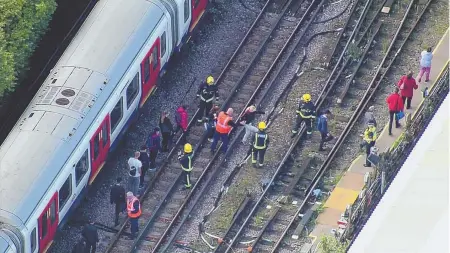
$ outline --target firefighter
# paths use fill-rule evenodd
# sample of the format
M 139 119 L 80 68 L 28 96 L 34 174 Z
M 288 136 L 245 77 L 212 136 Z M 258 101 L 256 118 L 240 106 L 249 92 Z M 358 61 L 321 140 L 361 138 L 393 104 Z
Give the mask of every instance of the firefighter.
M 130 222 L 131 228 L 130 227 L 131 233 L 130 239 L 135 239 L 137 233 L 138 233 L 139 229 L 139 225 L 138 221 L 140 216 L 142 213 L 140 202 L 138 198 L 134 196 L 133 192 L 128 192 L 127 195 L 127 211 Z
M 371 164 L 368 158 L 371 152 L 371 149 L 374 145 L 375 147 L 375 142 L 377 138 L 377 135 L 376 128 L 373 121 L 369 121 L 367 127 L 364 132 L 363 142 L 363 146 L 365 146 L 366 156 L 366 162 L 364 165 L 364 167 L 371 167 Z
M 183 176 L 185 184 L 185 188 L 188 189 L 191 187 L 190 174 L 193 168 L 192 165 L 192 156 L 193 158 L 192 148 L 191 144 L 187 143 L 184 146 L 184 154 L 179 153 L 178 156 L 178 160 L 180 161 L 181 167 L 183 171 Z
M 214 98 L 214 96 L 217 102 L 219 99 L 219 95 L 217 87 L 214 82 L 214 78 L 211 75 L 206 78 L 206 82 L 201 83 L 201 84 L 197 93 L 197 97 L 200 98 L 199 111 L 199 113 L 197 121 L 199 124 L 203 122 L 203 117 L 207 117 L 212 107 Z
M 266 123 L 264 122 L 259 122 L 258 125 L 258 130 L 259 130 L 255 135 L 253 140 L 252 159 L 252 163 L 255 168 L 257 167 L 257 160 L 259 157 L 259 167 L 262 167 L 264 163 L 264 157 L 269 141 L 268 135 L 265 131 L 266 127 Z
M 302 97 L 302 101 L 300 101 L 297 111 L 296 110 L 297 115 L 292 132 L 292 138 L 295 137 L 298 132 L 302 122 L 303 122 L 304 120 L 308 138 L 312 133 L 312 127 L 313 121 L 315 118 L 315 106 L 311 101 L 311 95 L 309 94 L 304 94 Z

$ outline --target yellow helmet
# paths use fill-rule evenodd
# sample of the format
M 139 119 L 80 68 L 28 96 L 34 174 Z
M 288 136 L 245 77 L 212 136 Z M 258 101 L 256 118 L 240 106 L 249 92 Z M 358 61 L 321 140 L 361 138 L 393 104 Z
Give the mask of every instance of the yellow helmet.
M 212 85 L 214 82 L 214 78 L 212 76 L 208 76 L 206 80 L 206 81 L 208 85 Z
M 258 125 L 258 129 L 262 130 L 266 129 L 266 123 L 262 121 L 263 122 L 259 122 Z
M 191 153 L 192 152 L 192 148 L 191 144 L 187 143 L 184 145 L 184 152 L 187 153 Z
M 309 94 L 304 94 L 302 97 L 303 101 L 307 102 L 311 101 L 311 95 Z

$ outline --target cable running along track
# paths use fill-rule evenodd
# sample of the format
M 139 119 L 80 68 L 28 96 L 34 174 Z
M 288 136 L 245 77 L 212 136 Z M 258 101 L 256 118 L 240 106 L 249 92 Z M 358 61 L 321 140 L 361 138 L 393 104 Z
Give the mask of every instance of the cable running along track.
M 310 140 L 300 141 L 305 131 L 304 126 L 289 148 L 271 180 L 243 222 L 236 221 L 231 227 L 235 236 L 222 252 L 238 252 L 245 247 L 247 251 L 264 252 L 293 252 L 299 249 L 292 245 L 299 245 L 298 239 L 318 205 L 315 201 L 314 190 L 324 186 L 323 175 L 345 139 L 379 86 L 396 57 L 427 8 L 430 2 L 420 5 L 417 0 L 413 0 L 398 10 L 402 22 L 397 27 L 392 17 L 379 14 L 381 1 L 371 0 L 364 2 L 367 9 L 361 10 L 362 16 L 359 20 L 360 24 L 353 25 L 354 30 L 349 38 L 341 38 L 347 41 L 341 54 L 335 61 L 334 67 L 321 94 L 316 102 L 316 107 L 321 108 L 334 108 L 343 111 L 353 112 L 351 116 L 341 115 L 336 115 L 335 119 L 336 123 L 334 134 L 338 137 L 332 149 L 324 153 L 313 153 L 305 147 L 316 147 L 319 140 L 316 135 Z M 387 46 L 373 41 L 390 39 Z M 361 48 L 360 52 L 355 53 L 351 51 L 354 46 Z M 338 47 L 344 43 L 338 42 Z M 375 12 L 370 9 L 379 10 Z M 373 71 L 375 65 L 376 72 Z

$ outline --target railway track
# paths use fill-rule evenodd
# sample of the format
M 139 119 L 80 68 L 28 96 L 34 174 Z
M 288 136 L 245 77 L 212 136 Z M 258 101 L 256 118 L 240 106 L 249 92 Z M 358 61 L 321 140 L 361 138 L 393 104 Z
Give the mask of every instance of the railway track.
M 182 148 L 181 137 L 169 153 L 168 157 L 151 181 L 141 197 L 142 214 L 139 220 L 140 231 L 136 240 L 129 240 L 125 231 L 127 220 L 122 224 L 118 233 L 114 235 L 107 247 L 106 252 L 155 252 L 161 247 L 169 233 L 178 224 L 178 219 L 183 212 L 188 202 L 199 188 L 214 164 L 224 160 L 224 156 L 220 154 L 220 146 L 215 153 L 211 155 L 203 126 L 194 125 L 198 113 L 198 109 L 189 124 L 187 141 L 194 146 L 193 169 L 191 173 L 191 179 L 194 183 L 192 189 L 185 189 L 180 182 L 181 174 L 180 166 L 175 153 Z M 287 45 L 297 37 L 297 33 L 305 22 L 309 20 L 307 18 L 315 6 L 318 13 L 317 0 L 305 0 L 303 6 L 310 6 L 306 9 L 303 17 L 298 19 L 287 14 L 293 0 L 284 1 L 281 13 L 277 14 L 270 13 L 268 6 L 274 1 L 269 0 L 265 5 L 233 55 L 216 81 L 221 98 L 227 98 L 220 102 L 222 111 L 231 106 L 236 112 L 243 113 L 245 109 L 261 91 L 270 89 L 273 83 L 267 87 L 263 86 L 264 81 L 268 78 L 271 71 L 287 49 Z
M 239 252 L 243 251 L 266 252 L 296 252 L 302 243 L 298 240 L 318 206 L 316 202 L 316 195 L 324 183 L 322 177 L 348 134 L 379 86 L 396 57 L 427 8 L 430 2 L 420 5 L 418 0 L 413 0 L 402 10 L 396 15 L 400 15 L 402 22 L 396 27 L 392 16 L 374 16 L 366 15 L 367 22 L 354 26 L 354 39 L 348 39 L 323 90 L 316 103 L 317 108 L 330 108 L 337 115 L 335 119 L 336 123 L 333 133 L 338 137 L 332 149 L 324 153 L 314 152 L 310 147 L 316 147 L 319 140 L 316 135 L 311 139 L 300 142 L 305 131 L 304 126 L 289 148 L 268 185 L 256 202 L 252 203 L 253 207 L 243 219 L 235 219 L 226 235 L 231 238 L 228 244 L 224 244 L 218 252 Z M 361 54 L 354 58 L 348 57 L 351 43 L 362 48 Z M 385 49 L 374 41 L 390 38 L 387 48 L 380 54 L 376 54 L 375 50 Z M 349 116 L 341 116 L 343 110 L 353 113 Z M 373 4 L 371 8 L 380 9 L 379 4 Z M 364 78 L 370 77 L 371 81 L 365 82 Z M 362 89 L 364 82 L 369 84 Z

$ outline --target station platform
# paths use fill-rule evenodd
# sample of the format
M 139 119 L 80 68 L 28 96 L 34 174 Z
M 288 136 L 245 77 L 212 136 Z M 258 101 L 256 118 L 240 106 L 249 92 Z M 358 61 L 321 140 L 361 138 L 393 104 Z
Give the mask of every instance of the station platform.
M 364 177 L 367 172 L 373 172 L 374 168 L 369 168 L 362 166 L 365 162 L 365 155 L 359 155 L 352 163 L 328 198 L 324 205 L 324 211 L 317 217 L 315 229 L 308 235 L 314 240 L 312 248 L 315 248 L 323 235 L 331 235 L 331 231 L 338 228 L 337 222 L 341 219 L 341 215 L 346 210 L 347 206 L 353 204 L 364 186 Z M 414 115 L 415 111 L 423 101 L 423 97 L 421 91 L 426 87 L 430 88 L 434 85 L 436 80 L 443 71 L 449 61 L 449 28 L 447 30 L 434 50 L 430 78 L 430 82 L 425 83 L 423 77 L 418 89 L 414 90 L 414 94 L 411 105 L 411 109 L 405 111 L 405 119 L 408 114 Z M 379 150 L 380 153 L 390 148 L 403 131 L 403 129 L 393 127 L 392 132 L 393 136 L 388 136 L 387 124 L 378 137 L 375 145 Z

